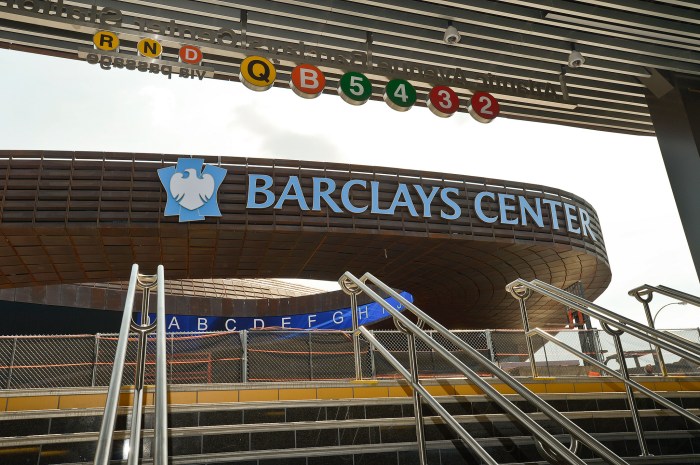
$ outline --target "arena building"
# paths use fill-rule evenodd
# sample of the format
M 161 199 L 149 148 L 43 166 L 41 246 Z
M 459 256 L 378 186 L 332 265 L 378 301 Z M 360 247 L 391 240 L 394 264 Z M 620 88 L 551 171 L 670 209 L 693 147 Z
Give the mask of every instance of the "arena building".
M 699 298 L 668 288 L 644 285 L 629 292 L 643 306 L 648 326 L 593 304 L 611 280 L 602 229 L 594 208 L 576 195 L 553 187 L 443 173 L 343 164 L 172 154 L 0 150 L 0 307 L 31 322 L 34 328 L 55 327 L 57 319 L 88 332 L 102 330 L 81 321 L 101 318 L 109 326 L 124 308 L 120 335 L 0 336 L 0 458 L 2 465 L 108 463 L 295 465 L 507 463 L 698 464 L 699 349 L 696 329 L 678 333 L 656 331 L 649 304 L 655 294 L 700 307 Z M 260 92 L 277 85 L 306 99 L 329 93 L 352 105 L 383 99 L 390 111 L 429 111 L 443 119 L 462 112 L 481 123 L 506 118 L 657 137 L 695 266 L 700 271 L 700 48 L 700 5 L 687 0 L 429 0 L 278 0 L 0 0 L 0 47 L 77 60 L 110 73 L 145 73 L 155 80 L 228 80 Z M 336 279 L 342 274 L 343 291 L 315 294 L 273 278 Z M 157 325 L 142 314 L 138 325 L 130 318 L 136 288 L 147 298 L 156 288 Z M 562 330 L 570 308 L 580 329 L 586 317 L 600 320 L 604 330 Z M 390 317 L 399 322 L 395 331 L 369 331 L 364 325 Z M 207 334 L 171 334 L 189 329 Z
M 348 329 L 350 320 L 336 313 L 350 304 L 343 292 L 281 297 L 279 284 L 266 295 L 229 297 L 221 280 L 204 286 L 201 279 L 290 278 L 337 280 L 345 271 L 372 272 L 394 287 L 411 293 L 416 303 L 454 329 L 521 326 L 517 304 L 504 289 L 515 278 L 541 279 L 563 288 L 580 282 L 590 299 L 604 291 L 611 276 L 601 229 L 594 207 L 571 193 L 543 186 L 450 174 L 325 163 L 215 157 L 183 158 L 168 155 L 28 152 L 0 151 L 0 174 L 6 181 L 2 204 L 2 295 L 5 301 L 22 302 L 24 310 L 43 310 L 43 320 L 50 326 L 45 306 L 122 310 L 126 290 L 113 287 L 66 284 L 127 281 L 131 262 L 150 270 L 163 263 L 169 280 L 188 280 L 168 285 L 168 314 L 219 319 L 206 324 L 197 319 L 171 325 L 171 330 L 218 330 L 260 327 Z M 568 322 L 561 306 L 532 299 L 532 319 L 538 324 Z M 203 195 L 195 189 L 211 177 L 212 169 L 222 170 L 219 184 Z M 196 196 L 171 191 L 190 178 Z M 228 317 L 249 317 L 244 325 L 240 319 L 226 322 Z M 193 293 L 182 295 L 191 284 Z M 55 311 L 56 320 L 66 314 Z

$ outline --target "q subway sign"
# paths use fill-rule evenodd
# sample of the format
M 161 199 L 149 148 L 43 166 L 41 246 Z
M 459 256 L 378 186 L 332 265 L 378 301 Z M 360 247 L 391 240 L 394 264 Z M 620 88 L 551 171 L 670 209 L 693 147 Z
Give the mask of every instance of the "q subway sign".
M 261 329 L 299 330 L 352 330 L 352 320 L 351 311 L 349 307 L 340 309 L 313 313 L 285 316 L 243 317 L 221 317 L 166 314 L 166 332 L 192 332 L 235 331 Z M 364 305 L 358 306 L 358 313 L 359 325 L 367 325 L 390 317 L 389 313 L 377 301 Z M 390 297 L 384 300 L 394 308 L 400 311 L 404 310 L 403 305 L 394 298 Z M 409 302 L 413 302 L 413 296 L 409 293 L 404 291 L 399 294 Z M 149 321 L 155 321 L 156 313 L 149 313 Z M 135 320 L 140 322 L 140 313 L 136 313 Z
M 96 33 L 93 37 L 94 50 L 81 50 L 79 54 L 91 64 L 99 64 L 102 69 L 125 69 L 164 75 L 170 78 L 174 75 L 184 78 L 201 80 L 205 77 L 213 77 L 214 69 L 200 66 L 204 57 L 201 49 L 192 45 L 183 45 L 178 52 L 178 62 L 162 60 L 163 47 L 156 39 L 144 38 L 137 43 L 137 56 L 119 54 L 120 39 L 114 32 L 103 30 Z M 273 63 L 263 56 L 249 56 L 241 61 L 239 79 L 249 89 L 260 92 L 270 89 L 276 81 L 277 72 Z M 294 93 L 303 98 L 310 99 L 318 97 L 326 88 L 326 78 L 322 71 L 312 64 L 303 63 L 293 68 L 289 84 Z M 374 89 L 371 81 L 365 74 L 355 71 L 349 71 L 342 75 L 339 81 L 337 92 L 346 103 L 357 106 L 365 103 L 373 96 Z M 417 101 L 417 89 L 406 79 L 392 79 L 384 87 L 383 98 L 389 107 L 397 111 L 404 112 L 412 108 Z M 461 104 L 457 93 L 449 86 L 439 85 L 430 89 L 425 103 L 432 113 L 443 118 L 450 117 L 460 109 Z M 478 91 L 473 93 L 466 105 L 466 110 L 479 123 L 490 123 L 501 113 L 498 100 L 488 92 Z

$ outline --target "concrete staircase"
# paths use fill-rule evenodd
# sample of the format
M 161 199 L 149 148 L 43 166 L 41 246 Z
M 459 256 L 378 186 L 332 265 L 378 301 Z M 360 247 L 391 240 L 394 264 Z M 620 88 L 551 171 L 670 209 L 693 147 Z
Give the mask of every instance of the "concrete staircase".
M 172 386 L 170 391 L 169 426 L 171 464 L 306 465 L 362 464 L 407 465 L 417 464 L 415 426 L 409 388 L 397 382 L 385 381 L 376 384 L 340 383 Z M 639 457 L 639 447 L 621 384 L 603 380 L 525 380 L 528 387 L 630 463 L 700 464 L 700 432 L 695 425 L 642 397 L 638 397 L 648 445 L 654 457 Z M 106 390 L 96 389 L 4 391 L 0 396 L 0 465 L 92 464 Z M 530 436 L 471 385 L 459 380 L 429 380 L 424 384 L 499 463 L 543 463 Z M 433 465 L 476 464 L 480 463 L 428 407 L 424 407 L 429 464 Z M 689 379 L 644 378 L 646 385 L 665 391 L 663 395 L 695 413 L 700 412 L 700 381 Z M 112 459 L 121 464 L 128 421 L 130 394 L 123 392 L 118 417 Z M 150 463 L 153 420 L 152 394 L 148 391 L 144 418 L 143 463 Z M 563 441 L 569 441 L 560 428 L 515 395 L 510 394 L 510 399 Z M 582 446 L 578 455 L 591 463 L 603 463 Z M 508 387 L 493 383 L 502 393 L 508 393 Z

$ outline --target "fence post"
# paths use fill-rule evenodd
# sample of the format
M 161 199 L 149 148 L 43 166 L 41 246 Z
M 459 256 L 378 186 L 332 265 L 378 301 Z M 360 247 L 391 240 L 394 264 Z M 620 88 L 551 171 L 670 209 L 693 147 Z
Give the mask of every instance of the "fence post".
M 493 363 L 496 364 L 496 358 L 493 344 L 491 332 L 492 330 L 488 329 L 484 330 L 487 347 L 489 351 L 490 358 Z
M 308 331 L 309 339 L 309 379 L 313 381 L 314 377 L 314 352 L 311 348 L 311 331 Z
M 98 361 L 99 353 L 99 337 L 100 333 L 96 333 L 94 340 L 94 351 L 93 366 L 92 373 L 91 386 L 94 387 L 96 380 L 96 373 Z
M 247 357 L 248 353 L 247 348 L 247 330 L 243 330 L 239 333 L 241 341 L 241 348 L 242 352 L 241 357 L 241 382 L 246 383 L 248 382 Z
M 373 380 L 376 380 L 376 373 L 375 356 L 375 352 L 374 347 L 370 344 L 368 344 L 368 351 L 370 356 L 371 370 L 371 375 Z M 370 331 L 373 337 L 375 332 L 376 331 L 372 330 Z
M 169 372 L 169 379 L 170 377 L 169 383 L 173 383 L 174 351 L 174 340 L 175 336 L 173 332 L 170 335 L 170 357 L 166 358 L 170 361 Z M 167 333 L 166 335 L 166 341 L 167 339 Z
M 13 339 L 13 344 L 10 361 L 6 389 L 10 389 L 13 370 L 13 367 L 15 358 L 17 343 L 17 337 L 16 335 Z

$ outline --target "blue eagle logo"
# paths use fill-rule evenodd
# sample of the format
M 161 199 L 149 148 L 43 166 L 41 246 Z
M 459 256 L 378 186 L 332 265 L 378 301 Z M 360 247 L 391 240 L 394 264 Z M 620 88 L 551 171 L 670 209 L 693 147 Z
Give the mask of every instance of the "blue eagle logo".
M 179 215 L 179 222 L 187 222 L 204 220 L 207 216 L 218 217 L 222 216 L 218 206 L 217 192 L 227 173 L 227 169 L 210 165 L 204 165 L 204 160 L 195 158 L 180 158 L 175 166 L 158 169 L 158 175 L 167 194 L 167 200 L 164 215 L 169 216 Z

